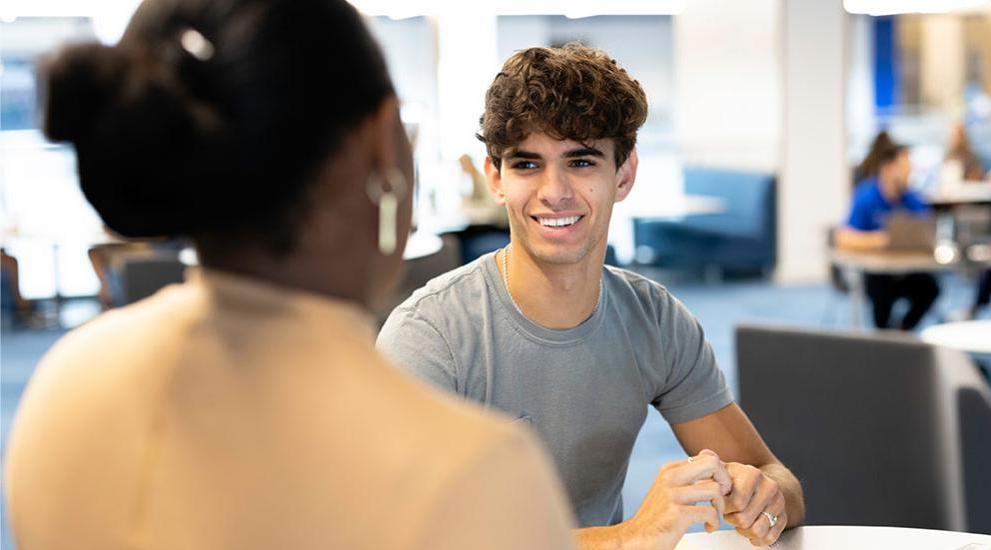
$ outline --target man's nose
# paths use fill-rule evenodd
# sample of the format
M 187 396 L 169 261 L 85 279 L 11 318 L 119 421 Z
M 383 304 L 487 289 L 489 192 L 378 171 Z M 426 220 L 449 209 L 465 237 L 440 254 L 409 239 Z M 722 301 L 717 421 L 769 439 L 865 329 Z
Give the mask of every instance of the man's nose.
M 538 198 L 544 203 L 552 206 L 569 201 L 573 198 L 573 189 L 570 176 L 563 170 L 552 166 L 545 169 L 538 193 Z

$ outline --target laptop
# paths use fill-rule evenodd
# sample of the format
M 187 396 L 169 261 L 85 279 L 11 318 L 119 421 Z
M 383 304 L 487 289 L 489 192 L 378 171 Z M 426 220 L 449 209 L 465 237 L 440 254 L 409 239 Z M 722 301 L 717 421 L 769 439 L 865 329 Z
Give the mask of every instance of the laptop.
M 889 216 L 886 222 L 886 230 L 890 240 L 886 250 L 896 252 L 931 252 L 935 249 L 936 237 L 936 219 L 930 215 L 915 215 L 902 212 L 895 212 Z

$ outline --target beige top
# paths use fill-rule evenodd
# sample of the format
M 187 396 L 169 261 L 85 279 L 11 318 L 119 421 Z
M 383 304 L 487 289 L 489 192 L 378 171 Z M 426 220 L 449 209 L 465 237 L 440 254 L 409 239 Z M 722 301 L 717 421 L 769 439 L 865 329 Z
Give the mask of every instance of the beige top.
M 25 394 L 11 435 L 6 475 L 9 516 L 19 549 L 302 549 L 311 548 L 536 549 L 571 548 L 571 517 L 544 455 L 520 428 L 407 380 L 374 352 L 371 322 L 361 310 L 345 303 L 207 270 L 138 304 L 109 313 L 66 336 L 42 360 Z

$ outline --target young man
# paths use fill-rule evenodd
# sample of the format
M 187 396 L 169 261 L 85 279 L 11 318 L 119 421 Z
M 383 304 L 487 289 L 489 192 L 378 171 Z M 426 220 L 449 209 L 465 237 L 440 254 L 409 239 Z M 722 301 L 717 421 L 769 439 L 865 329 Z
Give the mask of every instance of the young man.
M 703 521 L 710 530 L 718 526 L 720 513 L 755 544 L 768 544 L 804 517 L 801 487 L 793 475 L 778 462 L 733 400 L 698 322 L 661 285 L 629 272 L 603 266 L 612 205 L 630 194 L 637 170 L 636 134 L 647 114 L 646 98 L 639 84 L 602 51 L 575 45 L 557 49 L 530 48 L 509 58 L 487 93 L 480 138 L 488 145 L 485 172 L 491 191 L 507 208 L 511 231 L 511 245 L 431 281 L 392 313 L 379 336 L 378 347 L 415 375 L 445 389 L 503 411 L 536 430 L 552 454 L 582 528 L 577 534 L 585 548 L 630 547 L 672 548 L 690 524 Z M 664 465 L 641 507 L 631 520 L 623 522 L 621 492 L 632 448 L 651 404 L 665 416 L 691 459 Z
M 888 246 L 889 236 L 885 228 L 889 216 L 896 211 L 908 212 L 920 215 L 929 215 L 930 208 L 917 193 L 909 188 L 911 165 L 908 151 L 904 146 L 887 140 L 870 153 L 876 157 L 877 166 L 875 173 L 860 183 L 855 191 L 851 209 L 846 225 L 836 233 L 836 243 L 838 247 L 849 250 L 870 251 L 882 250 Z M 913 329 L 938 297 L 939 287 L 935 277 L 926 273 L 910 273 L 902 275 L 870 274 L 865 275 L 865 289 L 873 305 L 873 318 L 877 328 L 899 328 L 903 330 Z M 908 299 L 910 307 L 900 321 L 892 324 L 891 315 L 894 303 L 901 298 Z

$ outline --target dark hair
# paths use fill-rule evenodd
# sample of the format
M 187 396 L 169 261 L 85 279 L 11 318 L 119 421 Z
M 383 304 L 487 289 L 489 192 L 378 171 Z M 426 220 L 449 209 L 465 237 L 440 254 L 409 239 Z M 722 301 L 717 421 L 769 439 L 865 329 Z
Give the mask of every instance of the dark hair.
M 613 59 L 600 50 L 569 42 L 561 48 L 531 48 L 519 51 L 507 60 L 487 91 L 484 112 L 480 120 L 481 130 L 477 137 L 486 144 L 488 154 L 498 166 L 505 150 L 520 143 L 532 132 L 545 132 L 557 139 L 570 139 L 583 144 L 596 139 L 611 138 L 615 140 L 615 160 L 618 168 L 635 148 L 637 132 L 647 117 L 647 100 L 641 86 Z
M 146 0 L 139 8 L 120 43 L 112 48 L 92 43 L 67 47 L 47 64 L 45 133 L 53 140 L 71 142 L 76 148 L 82 191 L 111 229 L 128 237 L 188 235 L 198 237 L 255 240 L 282 254 L 292 248 L 299 218 L 305 213 L 305 193 L 322 162 L 339 146 L 345 133 L 374 111 L 393 90 L 382 55 L 355 9 L 344 0 Z
M 901 153 L 907 150 L 906 146 L 896 142 L 892 139 L 887 131 L 881 131 L 874 139 L 867 154 L 864 159 L 854 172 L 854 185 L 865 179 L 876 176 L 882 166 L 896 160 Z

